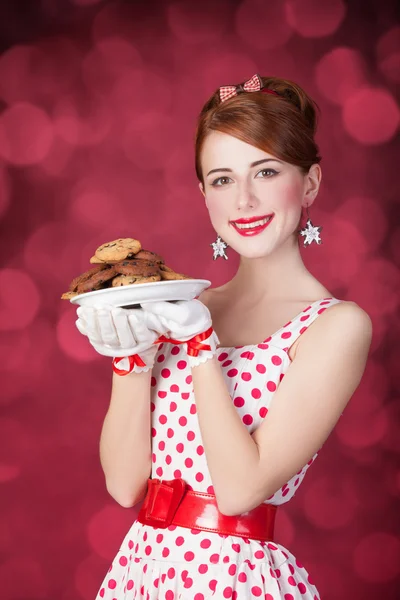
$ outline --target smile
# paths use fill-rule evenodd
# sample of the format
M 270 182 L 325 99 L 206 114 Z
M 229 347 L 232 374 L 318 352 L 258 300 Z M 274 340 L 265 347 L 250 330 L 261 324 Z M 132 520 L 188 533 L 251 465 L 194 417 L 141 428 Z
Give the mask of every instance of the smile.
M 245 236 L 256 235 L 262 232 L 269 224 L 272 220 L 274 215 L 269 215 L 264 218 L 245 223 L 237 222 L 231 222 L 233 226 L 238 232 L 241 235 Z

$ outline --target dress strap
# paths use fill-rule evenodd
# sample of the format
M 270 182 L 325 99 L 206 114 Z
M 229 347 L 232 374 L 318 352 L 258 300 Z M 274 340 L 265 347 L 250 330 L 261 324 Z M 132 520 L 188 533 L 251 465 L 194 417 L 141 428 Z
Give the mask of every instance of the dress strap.
M 287 352 L 293 344 L 308 327 L 313 321 L 329 307 L 335 304 L 342 302 L 342 300 L 332 297 L 319 300 L 309 305 L 300 313 L 287 323 L 271 336 L 265 342 L 269 342 L 274 346 L 278 346 Z

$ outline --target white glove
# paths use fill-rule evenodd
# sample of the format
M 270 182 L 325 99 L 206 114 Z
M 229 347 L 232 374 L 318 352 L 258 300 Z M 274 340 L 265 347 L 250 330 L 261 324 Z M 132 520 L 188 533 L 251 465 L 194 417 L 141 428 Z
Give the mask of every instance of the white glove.
M 80 306 L 77 310 L 78 317 L 76 325 L 80 333 L 88 337 L 89 341 L 97 352 L 105 356 L 113 357 L 113 363 L 114 371 L 122 375 L 132 371 L 140 372 L 149 370 L 153 365 L 158 346 L 155 341 L 168 330 L 161 324 L 156 316 L 145 313 L 141 308 L 130 309 L 118 308 L 108 305 L 91 307 Z M 133 358 L 136 354 L 140 358 Z
M 182 342 L 186 342 L 186 346 L 188 354 L 188 361 L 191 366 L 196 366 L 204 362 L 210 358 L 215 354 L 219 340 L 212 328 L 212 321 L 210 313 L 208 309 L 200 300 L 195 299 L 188 301 L 178 301 L 173 304 L 169 302 L 151 302 L 141 305 L 144 312 L 158 317 L 159 323 L 168 330 L 168 337 L 171 338 L 171 343 Z

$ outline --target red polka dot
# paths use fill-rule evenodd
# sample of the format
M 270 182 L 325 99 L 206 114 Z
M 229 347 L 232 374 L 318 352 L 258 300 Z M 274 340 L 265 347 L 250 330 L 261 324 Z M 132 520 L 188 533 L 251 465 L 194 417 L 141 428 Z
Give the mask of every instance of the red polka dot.
M 170 386 L 170 391 L 174 393 L 177 392 L 179 392 L 179 386 L 175 384 L 174 384 Z
M 241 397 L 237 397 L 235 398 L 234 399 L 234 405 L 239 408 L 240 407 L 242 407 L 245 403 L 244 399 Z
M 296 586 L 296 583 L 294 578 L 292 577 L 294 576 L 289 576 L 288 579 L 288 583 L 293 586 Z
M 204 574 L 208 571 L 208 566 L 205 564 L 200 564 L 198 568 L 199 573 Z
M 204 454 L 204 447 L 201 445 L 197 447 L 196 451 L 198 455 L 200 455 Z
M 179 423 L 181 426 L 185 426 L 187 423 L 187 418 L 185 416 L 181 416 L 179 419 Z
M 235 564 L 231 564 L 228 569 L 228 571 L 229 575 L 234 576 L 236 573 L 237 568 Z
M 271 357 L 271 362 L 276 366 L 278 366 L 282 364 L 282 360 L 280 356 L 275 355 Z
M 257 364 L 256 366 L 256 370 L 260 373 L 263 374 L 266 372 L 266 368 L 265 365 L 261 364 Z
M 223 597 L 226 598 L 231 598 L 232 596 L 233 590 L 229 585 L 228 587 L 224 588 L 223 593 Z
M 259 415 L 263 418 L 265 418 L 265 416 L 266 416 L 268 412 L 268 408 L 264 407 L 261 407 L 259 411 Z
M 167 432 L 167 436 L 168 438 L 172 438 L 174 435 L 174 430 L 172 428 L 168 428 Z
M 181 370 L 184 370 L 187 366 L 187 362 L 185 360 L 181 360 L 177 362 L 177 368 Z
M 270 392 L 274 392 L 275 391 L 277 386 L 276 386 L 275 382 L 271 381 L 268 381 L 266 386 L 267 388 Z
M 120 562 L 121 566 L 126 566 L 128 562 L 127 558 L 125 556 L 121 556 L 119 559 L 119 564 Z
M 177 537 L 175 542 L 177 546 L 181 546 L 184 542 L 184 538 L 181 536 L 179 536 Z
M 225 361 L 222 365 L 222 367 L 226 368 L 227 367 L 231 364 L 232 364 L 232 360 L 229 360 Z
M 217 582 L 217 580 L 213 579 L 214 580 L 210 580 L 209 585 L 210 590 L 214 592 L 216 588 Z
M 249 360 L 251 360 L 253 359 L 255 355 L 254 352 L 250 351 L 246 351 L 240 354 L 241 357 L 246 358 Z
M 258 399 L 261 397 L 261 393 L 260 389 L 256 388 L 254 388 L 251 390 L 251 394 L 253 398 Z
M 223 361 L 228 357 L 228 353 L 224 352 L 219 355 L 218 360 L 222 362 Z
M 252 377 L 251 373 L 247 372 L 242 372 L 241 377 L 244 381 L 250 381 Z
M 235 367 L 234 369 L 230 369 L 227 373 L 227 376 L 232 378 L 236 376 L 238 373 L 238 371 Z
M 188 561 L 192 561 L 194 558 L 194 553 L 190 551 L 184 553 L 184 559 Z
M 245 414 L 242 419 L 243 423 L 246 425 L 251 425 L 253 422 L 253 417 L 249 414 Z
M 304 583 L 299 583 L 298 586 L 298 588 L 301 594 L 305 594 L 307 591 L 307 589 Z
M 247 577 L 246 573 L 242 572 L 240 574 L 239 572 L 238 578 L 239 582 L 243 582 L 242 583 L 247 581 Z
M 193 431 L 189 431 L 187 434 L 187 437 L 188 441 L 193 441 L 195 438 L 195 433 Z
M 253 586 L 251 589 L 252 595 L 256 597 L 257 597 L 261 596 L 262 592 L 261 588 L 258 586 Z
M 131 590 L 134 586 L 134 584 L 133 580 L 128 580 L 127 585 L 127 590 Z
M 291 337 L 292 335 L 292 333 L 290 332 L 285 332 L 281 334 L 281 338 L 283 339 L 287 339 Z
M 114 579 L 110 579 L 108 582 L 108 588 L 111 589 L 115 589 L 117 584 L 115 580 Z
M 167 422 L 167 418 L 166 415 L 160 415 L 159 420 L 159 421 L 161 424 L 165 424 Z
M 177 406 L 176 402 L 170 402 L 170 412 L 175 412 L 177 408 Z
M 163 378 L 167 378 L 170 377 L 171 373 L 172 372 L 168 369 L 162 369 L 161 371 L 161 375 Z
M 189 457 L 187 458 L 186 458 L 184 462 L 185 462 L 185 466 L 188 468 L 191 468 L 193 465 L 193 460 Z
M 219 555 L 217 554 L 212 554 L 210 557 L 210 562 L 213 564 L 218 564 L 219 560 Z

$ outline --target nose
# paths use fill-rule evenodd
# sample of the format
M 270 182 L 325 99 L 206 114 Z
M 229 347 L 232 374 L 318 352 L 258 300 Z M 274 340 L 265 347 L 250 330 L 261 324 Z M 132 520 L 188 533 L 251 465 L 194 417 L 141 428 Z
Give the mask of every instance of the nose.
M 253 208 L 255 207 L 260 203 L 254 192 L 251 185 L 247 182 L 243 182 L 237 187 L 236 206 L 239 211 L 244 211 L 248 208 Z

